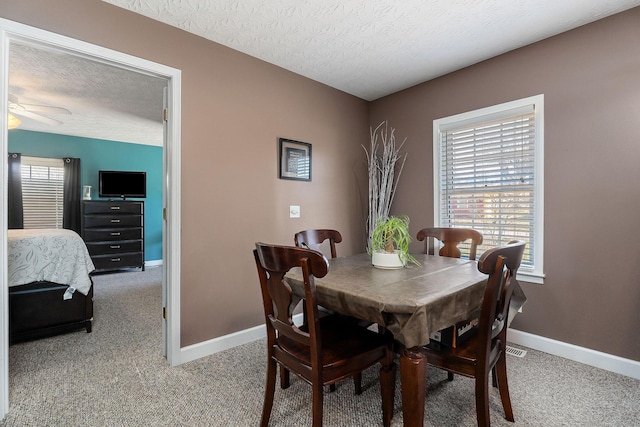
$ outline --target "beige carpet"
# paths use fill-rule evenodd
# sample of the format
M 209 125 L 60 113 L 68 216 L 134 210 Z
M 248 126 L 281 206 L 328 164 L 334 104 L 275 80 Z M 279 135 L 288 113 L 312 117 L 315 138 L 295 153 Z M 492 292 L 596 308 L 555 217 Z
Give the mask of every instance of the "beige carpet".
M 261 340 L 173 368 L 169 367 L 161 354 L 161 310 L 160 269 L 95 276 L 95 322 L 91 335 L 82 331 L 10 346 L 10 413 L 0 426 L 258 426 L 262 407 L 265 370 L 265 341 Z M 640 426 L 640 381 L 528 349 L 524 359 L 508 355 L 509 377 L 516 423 L 505 421 L 497 391 L 491 393 L 491 417 L 493 426 Z M 426 403 L 427 426 L 476 426 L 473 381 L 459 377 L 448 383 L 444 372 L 429 369 Z M 335 393 L 325 393 L 325 426 L 381 426 L 380 398 L 376 369 L 369 369 L 363 377 L 364 393 L 354 396 L 352 381 L 341 383 Z M 293 376 L 289 390 L 277 389 L 271 426 L 311 426 L 310 387 Z M 402 426 L 400 388 L 398 380 L 393 426 Z

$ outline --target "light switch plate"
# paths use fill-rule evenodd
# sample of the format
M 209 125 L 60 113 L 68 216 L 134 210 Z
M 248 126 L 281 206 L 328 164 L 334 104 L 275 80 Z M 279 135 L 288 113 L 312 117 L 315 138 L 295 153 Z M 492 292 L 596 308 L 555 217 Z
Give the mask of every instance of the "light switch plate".
M 290 214 L 290 218 L 300 218 L 300 206 L 294 205 L 290 205 L 290 209 L 289 214 Z

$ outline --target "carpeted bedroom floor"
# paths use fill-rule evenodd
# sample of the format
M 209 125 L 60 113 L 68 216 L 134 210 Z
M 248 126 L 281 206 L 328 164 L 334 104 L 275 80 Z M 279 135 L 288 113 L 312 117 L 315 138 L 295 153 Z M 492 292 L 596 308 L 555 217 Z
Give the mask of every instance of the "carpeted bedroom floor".
M 10 412 L 0 426 L 255 426 L 259 424 L 262 406 L 265 371 L 265 341 L 261 340 L 175 367 L 169 367 L 161 353 L 161 268 L 150 268 L 143 272 L 138 271 L 95 276 L 94 281 L 94 326 L 91 334 L 80 331 L 59 336 L 10 346 Z M 505 421 L 498 393 L 494 390 L 491 396 L 491 421 L 494 426 L 640 426 L 640 381 L 525 348 L 527 354 L 522 358 L 508 355 L 509 380 L 516 423 Z M 427 376 L 426 424 L 436 426 L 476 426 L 473 381 L 460 377 L 447 383 L 445 373 L 430 368 Z M 341 383 L 335 392 L 325 394 L 325 426 L 381 426 L 380 396 L 376 369 L 370 369 L 364 373 L 362 395 L 355 397 L 351 380 Z M 298 426 L 311 425 L 310 387 L 293 376 L 289 390 L 277 389 L 270 426 Z M 402 426 L 400 387 L 398 376 L 393 426 Z

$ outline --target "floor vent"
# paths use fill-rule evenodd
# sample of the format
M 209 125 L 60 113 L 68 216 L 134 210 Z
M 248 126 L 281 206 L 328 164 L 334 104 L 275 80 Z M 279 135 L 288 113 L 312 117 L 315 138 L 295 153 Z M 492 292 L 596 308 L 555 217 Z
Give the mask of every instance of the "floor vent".
M 506 353 L 517 357 L 523 357 L 526 355 L 527 351 L 519 349 L 509 346 L 507 346 L 506 349 Z

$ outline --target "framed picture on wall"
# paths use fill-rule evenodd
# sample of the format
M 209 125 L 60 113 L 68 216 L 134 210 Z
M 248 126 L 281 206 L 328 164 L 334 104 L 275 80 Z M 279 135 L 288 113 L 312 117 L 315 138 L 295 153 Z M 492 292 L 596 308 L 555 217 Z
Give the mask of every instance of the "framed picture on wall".
M 311 170 L 312 148 L 311 144 L 283 138 L 279 138 L 279 178 L 283 179 L 311 181 Z

